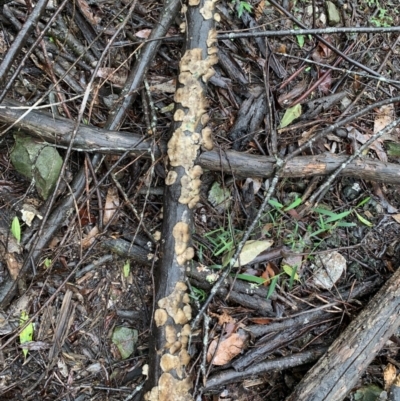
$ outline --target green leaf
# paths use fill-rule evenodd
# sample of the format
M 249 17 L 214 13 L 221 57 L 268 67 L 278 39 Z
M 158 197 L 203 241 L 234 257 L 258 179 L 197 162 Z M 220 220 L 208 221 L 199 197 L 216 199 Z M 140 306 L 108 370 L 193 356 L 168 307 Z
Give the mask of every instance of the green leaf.
M 302 199 L 300 198 L 296 198 L 291 204 L 284 208 L 285 213 L 286 212 L 295 208 L 298 206 L 302 203 Z
M 122 359 L 127 359 L 133 352 L 138 339 L 138 331 L 134 329 L 129 328 L 120 326 L 115 328 L 112 337 L 112 341 L 117 347 L 120 353 Z
M 346 217 L 351 213 L 351 210 L 347 211 L 345 211 L 329 218 L 326 221 L 326 223 L 329 223 L 344 219 Z
M 240 279 L 248 282 L 255 283 L 260 285 L 264 284 L 264 283 L 269 280 L 260 277 L 244 274 L 237 274 L 239 275 L 231 274 L 234 276 Z
M 286 111 L 282 119 L 280 126 L 280 128 L 283 128 L 289 125 L 296 119 L 301 116 L 302 112 L 302 109 L 301 104 L 298 104 L 294 106 L 286 110 Z
M 340 222 L 338 223 L 337 223 L 336 227 L 355 227 L 356 225 L 356 223 L 350 222 Z
M 21 332 L 19 336 L 21 345 L 28 342 L 31 342 L 33 338 L 33 332 L 34 330 L 33 323 L 29 323 Z M 26 322 L 27 322 L 29 318 L 27 313 L 26 311 L 22 311 L 20 315 L 20 326 L 24 326 Z M 25 359 L 28 353 L 28 349 L 26 348 L 22 348 L 23 352 Z
M 123 267 L 123 274 L 125 278 L 129 277 L 130 271 L 130 262 L 128 261 L 126 261 Z
M 12 236 L 13 235 L 16 239 L 19 244 L 21 240 L 21 228 L 19 220 L 17 216 L 15 216 L 12 222 L 11 229 Z
M 273 277 L 270 284 L 267 295 L 267 300 L 271 297 L 274 291 L 278 281 L 279 277 L 279 275 Z
M 294 268 L 286 264 L 282 267 L 284 271 L 290 278 L 290 280 L 293 284 L 294 279 L 295 280 L 299 282 L 300 282 L 300 279 L 297 273 L 297 266 Z
M 360 222 L 369 227 L 371 227 L 374 225 L 358 213 L 355 210 L 355 213 Z
M 270 199 L 268 202 L 270 205 L 278 209 L 280 209 L 284 207 L 284 205 L 283 205 L 277 201 L 273 199 Z
M 356 207 L 358 208 L 363 206 L 367 203 L 368 203 L 371 198 L 369 197 L 367 197 L 358 204 L 357 205 Z
M 238 8 L 238 17 L 240 18 L 243 14 L 244 11 L 251 12 L 252 8 L 252 6 L 248 3 L 244 1 L 240 1 Z
M 52 262 L 52 260 L 48 258 L 47 258 L 44 260 L 44 264 L 45 268 L 49 268 L 51 266 Z
M 336 216 L 337 214 L 327 209 L 321 208 L 314 208 L 313 211 L 317 213 L 329 216 Z
M 305 40 L 305 36 L 303 35 L 296 35 L 296 38 L 300 48 L 302 48 L 304 46 Z

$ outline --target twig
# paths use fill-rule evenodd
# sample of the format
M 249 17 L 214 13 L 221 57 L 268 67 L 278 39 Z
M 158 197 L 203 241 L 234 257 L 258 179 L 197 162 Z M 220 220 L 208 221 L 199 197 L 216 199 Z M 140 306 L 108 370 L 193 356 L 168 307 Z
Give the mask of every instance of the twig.
M 384 135 L 390 132 L 400 123 L 400 118 L 390 123 L 385 128 L 371 136 L 371 138 L 367 141 L 352 155 L 333 173 L 325 181 L 320 187 L 309 199 L 308 203 L 311 207 L 316 202 L 318 203 L 320 200 L 320 195 L 331 185 L 334 180 L 353 160 L 362 155 L 363 151 L 367 149 L 371 144 Z
M 245 32 L 240 32 L 220 33 L 216 36 L 218 40 L 229 40 L 241 38 L 268 37 L 307 35 L 320 35 L 340 33 L 396 33 L 400 32 L 400 26 L 393 27 L 331 27 L 316 29 L 309 29 L 305 28 L 301 29 L 295 29 L 276 31 L 269 30 L 265 31 Z M 273 0 L 271 3 L 275 5 Z M 298 24 L 297 19 L 295 24 Z
M 19 55 L 22 48 L 26 44 L 27 38 L 30 33 L 33 29 L 37 23 L 42 14 L 45 10 L 49 0 L 39 0 L 20 31 L 14 40 L 12 44 L 0 65 L 0 82 L 2 82 L 7 78 L 7 74 L 17 56 Z M 66 1 L 64 1 L 63 6 L 65 5 Z M 2 100 L 0 97 L 0 101 Z
M 381 77 L 383 79 L 384 77 L 378 73 L 362 64 L 352 59 L 339 50 L 328 41 L 321 36 L 316 33 L 316 38 L 322 43 L 337 54 L 350 63 L 367 72 L 372 75 Z M 297 19 L 289 12 L 277 3 L 276 0 L 270 0 L 269 3 L 271 4 L 287 16 L 301 28 L 306 29 L 306 26 L 302 22 Z M 399 86 L 393 84 L 396 88 L 400 88 Z M 400 27 L 391 27 L 396 28 L 400 30 Z M 376 28 L 371 28 L 374 29 Z

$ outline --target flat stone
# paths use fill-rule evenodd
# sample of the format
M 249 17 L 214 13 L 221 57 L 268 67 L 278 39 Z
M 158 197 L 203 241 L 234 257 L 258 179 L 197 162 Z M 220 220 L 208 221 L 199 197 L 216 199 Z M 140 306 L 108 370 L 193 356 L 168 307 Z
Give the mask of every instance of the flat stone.
M 346 267 L 346 260 L 339 252 L 333 251 L 325 254 L 317 255 L 315 259 L 315 264 L 314 268 L 316 271 L 314 275 L 312 280 L 314 284 L 318 287 L 325 289 L 331 289 L 339 279 Z
M 340 22 L 340 15 L 338 10 L 334 3 L 330 1 L 327 1 L 326 3 L 327 15 L 328 22 L 330 26 L 335 26 L 339 24 Z

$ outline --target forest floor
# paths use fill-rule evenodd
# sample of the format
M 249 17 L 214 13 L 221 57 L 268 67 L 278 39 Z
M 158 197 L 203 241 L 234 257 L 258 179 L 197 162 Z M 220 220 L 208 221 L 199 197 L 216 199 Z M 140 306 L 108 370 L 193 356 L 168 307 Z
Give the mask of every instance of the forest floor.
M 187 369 L 196 400 L 285 400 L 310 368 L 399 267 L 400 261 L 400 128 L 396 121 L 400 116 L 400 34 L 384 30 L 400 25 L 400 7 L 397 0 L 310 1 L 276 1 L 251 1 L 217 1 L 218 63 L 207 87 L 208 115 L 215 149 L 202 149 L 198 159 L 203 171 L 199 201 L 193 206 L 192 261 L 186 268 L 193 316 L 202 322 L 193 329 L 188 351 L 192 359 Z M 162 4 L 146 1 L 109 0 L 50 3 L 16 52 L 13 42 L 38 5 L 22 1 L 0 1 L 0 104 L 0 144 L 0 400 L 141 400 L 149 354 L 149 336 L 155 305 L 155 271 L 160 258 L 160 234 L 165 220 L 164 185 L 168 170 L 165 151 L 174 117 L 174 97 L 184 41 L 185 14 L 177 13 L 154 55 L 143 61 L 141 52 L 159 22 Z M 394 378 L 400 369 L 400 334 L 396 330 L 356 382 L 346 400 L 375 400 L 390 387 L 389 371 Z M 234 267 L 201 316 L 197 314 L 249 228 L 249 239 L 240 253 L 238 267 Z M 369 27 L 370 32 L 329 32 L 279 35 L 280 31 L 301 29 L 300 23 L 310 29 Z M 38 44 L 34 43 L 52 16 L 54 20 Z M 113 125 L 112 120 L 119 113 L 124 115 Z M 362 147 L 374 134 L 377 140 Z M 93 88 L 84 100 L 87 85 Z

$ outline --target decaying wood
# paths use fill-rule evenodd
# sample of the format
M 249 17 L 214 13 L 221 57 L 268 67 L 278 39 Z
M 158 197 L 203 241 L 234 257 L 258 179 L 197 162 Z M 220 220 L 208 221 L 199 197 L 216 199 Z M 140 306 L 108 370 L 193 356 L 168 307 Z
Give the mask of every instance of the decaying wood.
M 205 392 L 214 389 L 219 388 L 222 386 L 230 383 L 239 381 L 275 370 L 281 371 L 290 368 L 312 362 L 319 358 L 327 349 L 322 347 L 306 351 L 301 353 L 279 358 L 273 359 L 260 363 L 254 364 L 245 371 L 241 372 L 238 372 L 233 369 L 226 370 L 215 374 L 208 379 L 206 384 L 202 390 Z
M 368 304 L 365 308 L 332 345 L 327 352 L 307 374 L 286 401 L 338 401 L 344 399 L 354 386 L 361 375 L 400 325 L 400 269 L 398 269 L 388 282 L 381 289 Z
M 155 309 L 152 321 L 150 341 L 148 378 L 145 401 L 172 400 L 188 401 L 193 399 L 191 394 L 192 380 L 185 371 L 191 359 L 187 349 L 190 333 L 191 307 L 185 279 L 185 270 L 188 263 L 194 256 L 194 250 L 191 246 L 191 235 L 193 227 L 193 208 L 199 200 L 202 170 L 197 161 L 201 147 L 208 149 L 212 148 L 211 130 L 206 125 L 208 121 L 206 93 L 206 83 L 214 72 L 212 66 L 217 63 L 216 31 L 214 27 L 214 12 L 215 0 L 190 1 L 185 8 L 186 22 L 190 30 L 185 42 L 185 50 L 180 62 L 179 82 L 174 98 L 176 105 L 174 115 L 173 131 L 167 147 L 169 170 L 165 181 L 164 206 L 164 217 L 161 241 L 160 263 L 157 267 L 155 277 Z
M 0 108 L 0 121 L 8 125 L 15 124 L 15 128 L 62 148 L 67 147 L 70 142 L 74 123 L 64 118 L 56 118 L 43 111 L 33 110 L 20 121 L 18 121 L 26 110 L 9 108 L 23 105 L 6 99 Z M 141 135 L 130 132 L 121 132 L 103 129 L 82 125 L 79 129 L 73 144 L 74 149 L 81 151 L 115 154 L 131 150 L 132 154 L 150 157 L 149 150 L 153 146 L 151 142 L 143 139 Z M 276 161 L 274 157 L 269 157 L 245 154 L 233 151 L 214 151 L 204 151 L 200 156 L 198 162 L 201 167 L 212 171 L 232 171 L 238 177 L 255 177 L 266 178 L 272 176 Z M 347 160 L 347 155 L 335 155 L 328 152 L 320 155 L 296 157 L 289 161 L 282 172 L 282 177 L 310 177 L 331 174 Z M 342 175 L 351 176 L 367 180 L 384 182 L 390 184 L 400 184 L 400 165 L 392 163 L 383 163 L 376 160 L 360 158 L 348 165 L 343 171 Z M 156 159 L 166 152 L 166 143 L 160 142 L 158 148 L 152 150 Z

